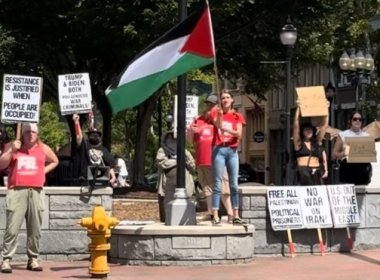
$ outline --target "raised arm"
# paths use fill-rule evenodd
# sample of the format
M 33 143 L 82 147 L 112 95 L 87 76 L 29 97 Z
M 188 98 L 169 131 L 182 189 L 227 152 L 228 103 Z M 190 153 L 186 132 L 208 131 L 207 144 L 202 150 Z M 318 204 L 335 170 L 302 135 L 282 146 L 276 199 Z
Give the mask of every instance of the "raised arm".
M 324 174 L 322 174 L 322 178 L 324 178 L 324 179 L 328 177 L 328 166 L 327 155 L 325 150 L 323 150 L 322 153 L 322 157 L 324 169 Z
M 75 129 L 76 142 L 78 147 L 80 146 L 83 140 L 83 136 L 80 123 L 80 116 L 77 114 L 73 114 L 73 118 Z
M 301 146 L 300 129 L 299 119 L 300 117 L 300 110 L 299 101 L 296 102 L 297 106 L 294 117 L 293 126 L 293 140 L 294 148 L 296 151 L 300 150 Z
M 188 127 L 186 131 L 186 139 L 188 142 L 188 143 L 192 144 L 194 143 L 194 139 L 196 131 L 197 131 L 197 119 L 194 119 L 193 121 Z
M 319 145 L 322 145 L 322 142 L 325 136 L 328 125 L 329 119 L 329 115 L 328 115 L 324 117 L 323 116 L 323 121 L 322 125 L 319 129 L 318 135 L 317 136 L 317 140 Z M 329 108 L 329 103 L 327 100 L 327 102 Z

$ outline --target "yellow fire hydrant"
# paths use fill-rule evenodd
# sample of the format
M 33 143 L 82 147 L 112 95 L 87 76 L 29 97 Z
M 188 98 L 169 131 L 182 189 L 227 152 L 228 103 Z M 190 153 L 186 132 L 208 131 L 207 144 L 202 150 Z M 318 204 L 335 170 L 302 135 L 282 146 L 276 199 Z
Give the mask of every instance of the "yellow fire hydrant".
M 114 217 L 108 217 L 103 207 L 98 205 L 93 208 L 92 215 L 91 217 L 86 217 L 81 219 L 80 225 L 88 229 L 88 235 L 91 239 L 91 245 L 90 243 L 89 248 L 91 259 L 91 263 L 89 268 L 89 272 L 93 278 L 105 278 L 110 271 L 107 260 L 107 251 L 110 250 L 110 243 L 108 243 L 108 239 L 111 235 L 111 228 L 117 225 L 120 222 Z

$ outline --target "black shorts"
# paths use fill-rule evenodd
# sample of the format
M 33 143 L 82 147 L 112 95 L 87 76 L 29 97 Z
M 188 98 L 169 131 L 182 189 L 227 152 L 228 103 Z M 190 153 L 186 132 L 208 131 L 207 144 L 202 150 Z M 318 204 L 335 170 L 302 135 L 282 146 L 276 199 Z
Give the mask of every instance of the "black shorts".
M 320 168 L 314 168 L 306 166 L 297 166 L 297 184 L 300 185 L 321 185 L 322 183 L 321 176 L 322 176 Z

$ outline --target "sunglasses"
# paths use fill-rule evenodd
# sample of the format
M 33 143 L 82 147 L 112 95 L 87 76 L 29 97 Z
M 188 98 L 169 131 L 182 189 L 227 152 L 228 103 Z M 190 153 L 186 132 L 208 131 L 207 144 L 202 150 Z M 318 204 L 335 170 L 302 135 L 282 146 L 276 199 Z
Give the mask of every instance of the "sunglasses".
M 359 118 L 356 117 L 352 118 L 352 121 L 360 121 L 361 123 L 362 119 L 363 118 Z

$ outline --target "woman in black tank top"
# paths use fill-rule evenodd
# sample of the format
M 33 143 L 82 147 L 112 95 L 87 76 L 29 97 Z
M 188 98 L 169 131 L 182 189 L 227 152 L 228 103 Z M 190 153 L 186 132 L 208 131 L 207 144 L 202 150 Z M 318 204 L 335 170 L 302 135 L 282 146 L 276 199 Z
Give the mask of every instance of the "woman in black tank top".
M 297 164 L 296 183 L 298 185 L 320 185 L 323 179 L 327 177 L 327 164 L 326 155 L 322 145 L 322 141 L 324 137 L 328 123 L 328 116 L 324 117 L 322 125 L 317 134 L 316 129 L 311 123 L 305 123 L 300 126 L 300 108 L 298 100 L 297 103 L 297 107 L 294 118 L 293 135 L 293 141 L 296 160 Z

